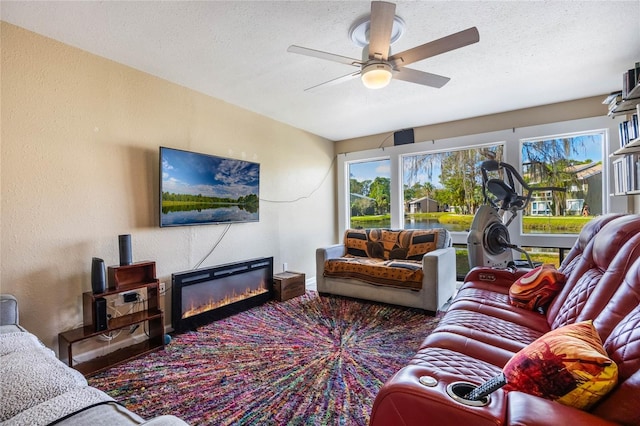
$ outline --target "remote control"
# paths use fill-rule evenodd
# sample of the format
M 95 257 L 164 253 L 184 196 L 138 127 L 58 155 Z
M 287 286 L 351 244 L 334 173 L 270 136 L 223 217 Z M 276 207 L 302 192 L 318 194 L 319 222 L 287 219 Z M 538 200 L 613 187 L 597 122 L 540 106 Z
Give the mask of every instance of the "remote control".
M 464 399 L 475 401 L 480 400 L 491 393 L 507 384 L 506 379 L 503 373 L 502 373 L 487 381 L 464 396 Z

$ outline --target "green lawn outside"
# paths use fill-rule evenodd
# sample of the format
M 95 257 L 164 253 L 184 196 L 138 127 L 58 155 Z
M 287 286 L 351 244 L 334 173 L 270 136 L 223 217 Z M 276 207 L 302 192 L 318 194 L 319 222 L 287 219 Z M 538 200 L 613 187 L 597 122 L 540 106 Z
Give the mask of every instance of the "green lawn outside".
M 542 217 L 528 216 L 523 217 L 523 227 L 525 233 L 533 232 L 536 233 L 573 233 L 578 234 L 584 225 L 591 220 L 594 216 L 546 216 Z M 470 229 L 474 216 L 472 215 L 466 215 L 443 212 L 425 213 L 407 214 L 406 217 L 412 217 L 416 219 L 437 219 L 439 223 L 446 224 L 463 226 Z M 360 223 L 365 224 L 369 222 L 376 222 L 390 219 L 390 215 L 385 215 L 351 217 L 351 222 L 355 226 Z
M 468 273 L 469 269 L 468 250 L 465 248 L 460 248 L 456 247 L 456 272 L 458 277 L 464 277 Z M 529 252 L 530 255 L 533 262 L 539 262 L 547 264 L 553 264 L 556 268 L 559 267 L 559 253 L 551 253 Z M 523 254 L 519 259 L 526 260 L 526 258 Z M 518 256 L 513 259 L 518 260 Z
M 387 214 L 383 215 L 377 215 L 361 216 L 353 217 L 351 218 L 352 226 L 356 227 L 358 223 L 362 223 L 375 222 L 383 221 L 385 220 L 390 221 L 390 214 Z
M 578 234 L 584 225 L 591 220 L 594 216 L 568 216 L 564 217 L 560 216 L 551 216 L 539 217 L 525 216 L 523 222 L 525 233 L 542 233 L 559 234 L 563 233 Z M 439 223 L 443 224 L 456 225 L 466 229 L 470 228 L 474 217 L 473 215 L 465 215 L 446 212 L 434 212 L 432 213 L 419 213 L 405 216 L 410 216 L 416 219 L 437 219 Z M 460 248 L 456 247 L 456 270 L 458 277 L 464 277 L 469 270 L 468 253 L 466 248 Z M 559 267 L 559 254 L 556 252 L 544 252 L 528 251 L 531 257 L 533 262 L 549 263 Z M 352 226 L 357 226 L 366 227 L 368 223 L 372 223 L 390 219 L 390 215 L 378 215 L 374 216 L 352 217 Z M 526 260 L 525 256 L 521 254 L 520 258 Z

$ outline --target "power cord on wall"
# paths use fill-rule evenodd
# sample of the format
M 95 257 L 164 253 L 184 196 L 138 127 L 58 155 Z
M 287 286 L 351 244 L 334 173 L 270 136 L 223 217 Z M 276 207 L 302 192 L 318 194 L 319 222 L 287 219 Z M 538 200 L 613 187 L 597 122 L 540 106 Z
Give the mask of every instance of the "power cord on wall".
M 114 306 L 109 306 L 109 308 L 114 314 L 109 314 L 109 318 L 116 318 L 121 316 L 130 314 L 134 312 L 140 311 L 139 306 L 142 305 L 142 309 L 146 311 L 146 305 L 147 299 L 142 298 L 138 297 L 136 301 L 130 304 L 128 311 L 123 314 L 118 309 L 115 305 L 115 301 L 112 301 Z M 123 329 L 120 329 L 116 331 L 111 331 L 107 333 L 103 333 L 98 336 L 98 339 L 104 342 L 110 343 L 121 335 Z M 131 334 L 136 330 L 129 329 L 129 334 Z
M 121 329 L 116 331 L 110 331 L 107 333 L 103 333 L 98 336 L 98 340 L 109 343 L 116 338 L 121 334 L 122 330 Z M 121 316 L 121 314 L 115 305 L 115 300 L 111 300 L 113 306 L 107 305 L 109 309 L 114 313 L 108 314 L 107 317 L 109 319 Z
M 293 203 L 297 202 L 301 200 L 310 198 L 313 194 L 321 188 L 323 184 L 326 180 L 334 165 L 336 161 L 335 155 L 332 160 L 330 165 L 319 183 L 309 194 L 298 197 L 298 198 L 286 200 L 272 200 L 264 198 L 260 198 L 260 201 L 277 204 L 282 203 Z M 194 270 L 198 269 L 207 258 L 212 254 L 224 237 L 232 224 L 228 223 L 224 230 L 209 252 L 191 269 Z M 383 141 L 383 143 L 391 136 L 389 136 Z
M 213 252 L 219 244 L 230 228 L 232 224 L 229 224 L 231 223 L 227 224 L 222 234 L 221 234 L 216 242 L 208 253 L 192 268 L 193 270 L 198 269 L 201 265 Z
M 384 145 L 395 133 L 396 132 L 392 132 L 386 136 L 381 142 L 377 148 L 378 149 L 382 149 L 384 152 Z M 342 153 L 339 154 L 346 155 L 350 153 L 351 152 L 344 152 Z
M 383 139 L 381 143 L 378 147 L 378 149 L 383 148 L 383 146 L 388 139 L 392 136 L 393 136 L 395 132 L 393 132 L 388 135 L 388 136 Z
M 301 196 L 297 198 L 288 200 L 271 200 L 263 198 L 260 198 L 260 202 L 261 201 L 272 203 L 294 203 L 299 201 L 303 199 L 308 199 L 317 191 L 321 188 L 323 184 L 326 180 L 334 165 L 337 157 L 333 157 L 332 161 L 325 174 L 320 182 L 309 194 Z
M 308 194 L 294 199 L 286 200 L 271 200 L 263 198 L 260 198 L 260 202 L 261 201 L 272 203 L 294 203 L 299 201 L 303 199 L 307 199 L 311 197 L 316 191 L 318 191 L 326 180 L 334 165 L 336 160 L 335 156 L 322 179 L 318 185 Z M 212 254 L 224 237 L 232 224 L 228 223 L 224 230 L 209 252 L 191 269 L 193 270 L 198 269 L 207 258 Z

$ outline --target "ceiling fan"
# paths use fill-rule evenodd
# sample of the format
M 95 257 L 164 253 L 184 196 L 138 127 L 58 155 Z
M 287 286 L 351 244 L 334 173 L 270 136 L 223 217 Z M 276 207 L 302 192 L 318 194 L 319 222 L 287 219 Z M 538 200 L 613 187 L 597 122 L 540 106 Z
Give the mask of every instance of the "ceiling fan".
M 368 45 L 364 45 L 362 60 L 347 57 L 294 45 L 290 46 L 286 51 L 341 63 L 359 68 L 359 71 L 339 77 L 306 89 L 308 91 L 340 83 L 360 76 L 365 87 L 375 89 L 387 86 L 392 78 L 422 85 L 439 88 L 446 84 L 450 78 L 405 67 L 406 65 L 478 42 L 480 37 L 477 28 L 473 27 L 401 52 L 390 56 L 390 48 L 394 24 L 403 21 L 395 16 L 396 4 L 380 1 L 371 1 L 371 18 L 365 22 L 369 25 L 368 38 Z

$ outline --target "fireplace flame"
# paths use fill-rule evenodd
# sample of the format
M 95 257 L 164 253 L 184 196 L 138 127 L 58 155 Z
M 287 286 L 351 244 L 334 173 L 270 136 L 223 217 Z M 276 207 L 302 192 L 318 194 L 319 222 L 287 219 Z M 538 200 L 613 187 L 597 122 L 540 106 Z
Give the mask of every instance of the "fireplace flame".
M 234 303 L 241 300 L 268 292 L 268 289 L 263 286 L 257 289 L 247 288 L 240 294 L 236 294 L 235 289 L 231 295 L 226 295 L 223 299 L 217 300 L 210 298 L 206 303 L 196 306 L 192 300 L 190 308 L 183 313 L 182 318 L 183 319 Z

